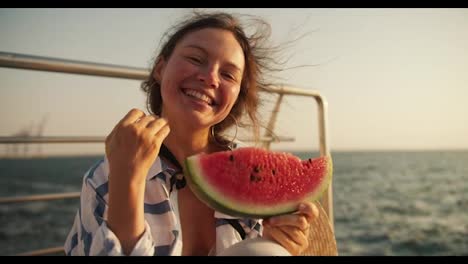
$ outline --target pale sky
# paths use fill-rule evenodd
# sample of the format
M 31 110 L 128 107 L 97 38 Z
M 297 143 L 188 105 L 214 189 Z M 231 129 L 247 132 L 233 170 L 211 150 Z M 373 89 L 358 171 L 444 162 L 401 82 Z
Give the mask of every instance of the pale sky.
M 319 91 L 328 101 L 328 137 L 331 151 L 350 150 L 383 150 L 468 149 L 468 9 L 254 9 L 222 9 L 238 13 L 258 15 L 271 23 L 274 43 L 279 43 L 307 34 L 285 52 L 293 56 L 288 65 L 317 64 L 319 66 L 298 68 L 284 72 L 281 76 L 285 83 L 301 88 Z M 5 9 L 0 9 L 0 51 L 148 68 L 154 56 L 163 32 L 173 23 L 189 13 L 190 9 Z M 125 113 L 135 107 L 144 110 L 145 97 L 139 89 L 140 81 L 79 75 L 0 68 L 0 136 L 8 136 L 31 126 L 34 133 L 43 118 L 47 118 L 43 132 L 44 136 L 105 136 Z M 317 149 L 318 141 L 316 103 L 311 98 L 288 97 L 283 105 L 277 126 L 279 135 L 294 137 L 296 142 L 273 145 L 275 149 Z M 43 146 L 49 151 L 60 153 L 103 153 L 103 145 L 99 144 Z M 5 146 L 0 145 L 0 157 L 5 151 Z

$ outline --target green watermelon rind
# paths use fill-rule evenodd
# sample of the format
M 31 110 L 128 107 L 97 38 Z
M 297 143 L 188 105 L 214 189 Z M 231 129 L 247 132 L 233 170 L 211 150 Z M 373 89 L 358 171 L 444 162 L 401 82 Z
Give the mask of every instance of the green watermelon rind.
M 186 178 L 189 186 L 193 192 L 200 200 L 205 202 L 209 206 L 219 212 L 233 216 L 253 218 L 264 218 L 296 212 L 300 202 L 313 202 L 320 199 L 332 180 L 333 170 L 333 166 L 331 156 L 323 156 L 327 158 L 327 167 L 321 183 L 317 188 L 302 199 L 279 204 L 279 205 L 266 207 L 265 205 L 256 206 L 252 204 L 242 203 L 238 201 L 227 200 L 225 195 L 212 188 L 210 184 L 206 184 L 203 179 L 201 171 L 199 169 L 198 163 L 199 156 L 195 155 L 186 159 L 185 163 L 188 174 Z

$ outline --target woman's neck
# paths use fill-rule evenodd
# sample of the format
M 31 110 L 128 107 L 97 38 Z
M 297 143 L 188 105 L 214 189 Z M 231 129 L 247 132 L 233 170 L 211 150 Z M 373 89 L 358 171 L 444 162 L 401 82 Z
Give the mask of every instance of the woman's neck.
M 185 128 L 176 128 L 171 126 L 171 131 L 164 141 L 165 146 L 171 151 L 176 158 L 179 163 L 182 165 L 186 157 L 202 152 L 210 153 L 209 134 L 209 130 L 198 130 L 196 131 Z

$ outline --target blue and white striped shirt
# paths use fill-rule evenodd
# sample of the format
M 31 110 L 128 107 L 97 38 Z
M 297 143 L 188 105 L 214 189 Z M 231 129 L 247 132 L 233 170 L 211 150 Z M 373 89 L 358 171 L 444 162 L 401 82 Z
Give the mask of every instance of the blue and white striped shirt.
M 182 252 L 182 236 L 178 211 L 176 175 L 176 170 L 158 156 L 150 169 L 146 179 L 146 186 L 144 198 L 145 228 L 144 233 L 135 246 L 130 255 L 134 256 L 147 255 L 162 255 L 180 256 Z M 108 204 L 108 178 L 109 170 L 107 158 L 105 157 L 84 174 L 79 207 L 72 228 L 67 237 L 64 247 L 66 255 L 124 255 L 119 241 L 115 234 L 109 229 L 106 223 Z M 215 211 L 216 231 L 216 245 L 209 254 L 215 254 L 220 252 L 243 239 L 239 233 L 228 221 L 236 220 L 245 232 L 245 238 L 253 238 L 261 236 L 263 230 L 260 219 L 235 218 Z

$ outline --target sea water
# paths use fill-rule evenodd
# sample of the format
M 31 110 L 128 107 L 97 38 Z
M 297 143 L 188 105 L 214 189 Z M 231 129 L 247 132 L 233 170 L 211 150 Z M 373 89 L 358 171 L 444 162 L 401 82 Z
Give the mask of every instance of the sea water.
M 332 152 L 334 164 L 333 191 L 335 222 L 335 232 L 339 254 L 343 256 L 352 255 L 396 256 L 403 255 L 417 256 L 446 255 L 468 255 L 468 151 L 438 151 L 418 152 Z M 71 227 L 78 207 L 78 199 L 66 199 L 68 200 L 9 204 L 0 205 L 0 255 L 12 255 L 27 251 L 51 247 L 62 246 Z M 97 155 L 87 157 L 67 157 L 16 159 L 0 159 L 0 197 L 50 193 L 75 192 L 80 190 L 84 173 L 102 157 Z M 316 152 L 295 152 L 296 155 L 304 159 L 316 156 Z

